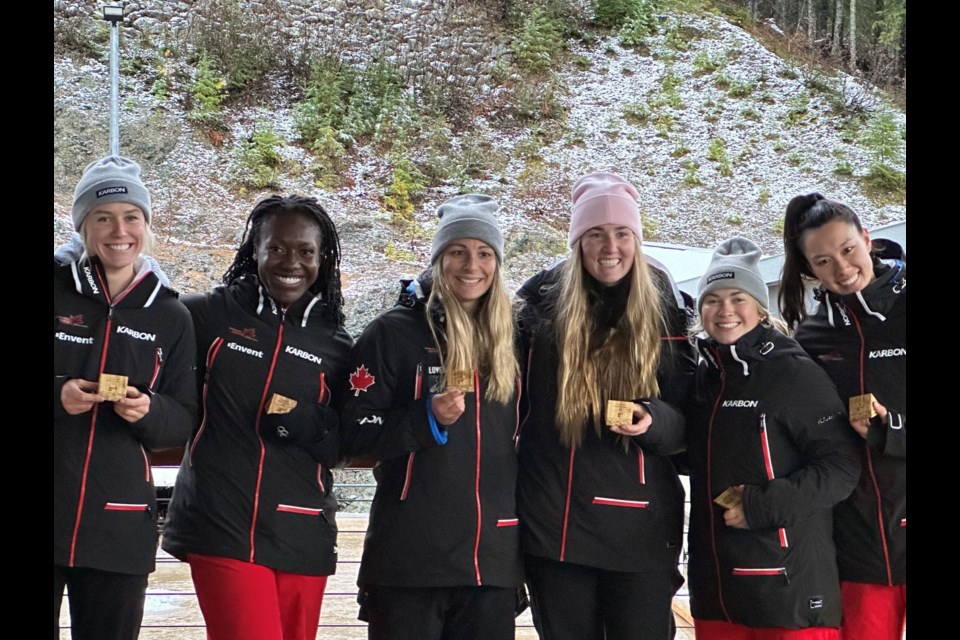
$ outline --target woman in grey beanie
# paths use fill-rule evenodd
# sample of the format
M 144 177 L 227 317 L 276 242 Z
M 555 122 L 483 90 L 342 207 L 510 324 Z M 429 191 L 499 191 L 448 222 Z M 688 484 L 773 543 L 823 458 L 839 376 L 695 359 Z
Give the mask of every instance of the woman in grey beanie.
M 522 573 L 515 496 L 517 463 L 514 445 L 518 426 L 518 363 L 514 352 L 512 312 L 501 278 L 503 238 L 496 220 L 497 202 L 487 195 L 469 194 L 453 198 L 439 207 L 440 222 L 431 246 L 431 267 L 414 280 L 404 281 L 398 304 L 369 323 L 352 352 L 350 387 L 343 413 L 343 453 L 377 460 L 377 490 L 373 501 L 359 576 L 361 619 L 368 621 L 371 640 L 512 639 Z
M 153 571 L 157 540 L 156 498 L 147 453 L 184 445 L 196 418 L 195 347 L 193 325 L 186 309 L 142 257 L 152 243 L 150 196 L 140 178 L 140 166 L 126 158 L 111 156 L 88 164 L 74 194 L 73 221 L 82 239 L 83 254 L 54 264 L 54 637 L 58 637 L 62 594 L 67 587 L 73 638 L 130 640 L 139 634 L 148 574 Z
M 830 538 L 833 505 L 847 496 L 856 484 L 859 466 L 850 430 L 845 426 L 844 405 L 829 378 L 793 340 L 773 327 L 769 318 L 767 288 L 758 268 L 762 250 L 747 238 L 735 237 L 719 244 L 699 286 L 698 302 L 704 333 L 697 341 L 703 358 L 697 373 L 694 397 L 688 408 L 687 455 L 690 463 L 691 493 L 688 578 L 697 639 L 837 640 L 841 606 L 835 551 Z

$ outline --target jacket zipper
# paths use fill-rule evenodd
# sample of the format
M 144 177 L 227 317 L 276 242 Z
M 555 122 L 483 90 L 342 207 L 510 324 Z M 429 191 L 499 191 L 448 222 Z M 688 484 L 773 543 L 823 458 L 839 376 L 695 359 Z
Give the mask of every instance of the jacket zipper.
M 892 573 L 891 569 L 882 508 L 882 499 L 873 464 L 871 450 L 869 446 L 864 445 L 867 461 L 867 467 L 876 499 L 877 519 L 878 530 L 880 535 L 888 586 L 893 586 Z M 865 340 L 859 320 L 850 307 L 846 303 L 842 303 L 849 313 L 854 323 L 860 341 L 859 360 L 859 391 L 861 395 L 865 393 L 865 369 L 864 365 L 865 347 Z
M 596 496 L 591 503 L 599 505 L 623 507 L 647 509 L 649 506 L 649 501 L 640 501 Z
M 562 563 L 565 559 L 565 550 L 567 538 L 572 487 L 575 455 L 575 448 L 571 447 L 569 456 L 568 469 L 567 490 L 566 494 L 561 536 L 561 545 L 559 559 Z
M 641 485 L 645 484 L 645 463 L 644 454 L 642 448 L 638 448 L 638 480 Z
M 410 452 L 408 456 L 403 487 L 401 493 L 400 500 L 403 501 L 407 500 L 412 477 L 412 473 L 415 457 L 415 452 Z M 422 363 L 418 363 L 416 373 L 413 399 L 418 401 L 421 397 L 422 389 Z
M 149 383 L 148 388 L 152 390 L 159 374 L 160 369 L 163 362 L 163 358 L 162 349 L 157 346 L 155 354 L 155 364 L 153 372 Z
M 726 377 L 718 349 L 711 349 L 714 353 L 714 358 L 720 371 L 721 385 L 708 422 L 707 453 L 707 476 L 706 481 L 707 493 L 706 498 L 708 502 L 707 508 L 710 515 L 711 541 L 715 568 L 719 603 L 724 615 L 728 622 L 733 622 L 726 609 L 723 596 L 720 565 L 716 545 L 716 529 L 714 509 L 710 494 L 712 486 L 711 460 L 712 456 L 712 432 L 717 411 L 724 394 Z
M 760 431 L 761 447 L 764 460 L 764 464 L 767 480 L 771 481 L 775 479 L 775 475 L 773 467 L 771 450 L 769 440 L 766 422 L 766 413 L 760 413 Z M 781 526 L 778 530 L 779 543 L 782 548 L 788 548 L 788 543 L 786 529 Z
M 193 457 L 200 438 L 204 431 L 208 423 L 207 400 L 208 396 L 210 371 L 221 346 L 224 341 L 222 337 L 217 337 L 208 349 L 206 361 L 202 398 L 203 415 L 201 424 L 190 446 L 189 464 L 193 466 Z
M 260 494 L 265 456 L 265 447 L 259 430 L 259 426 L 265 405 L 267 400 L 267 396 L 282 342 L 285 313 L 284 309 L 279 309 L 278 314 L 279 320 L 278 333 L 274 351 L 262 393 L 254 426 L 254 430 L 260 447 L 260 453 L 259 457 L 253 507 L 249 537 L 250 548 L 249 561 L 253 564 L 255 557 L 255 535 L 256 523 L 258 515 Z
M 790 584 L 789 576 L 786 567 L 766 568 L 738 568 L 736 567 L 732 569 L 732 575 L 737 576 L 749 577 L 766 576 L 782 576 L 786 585 Z
M 476 444 L 475 489 L 475 496 L 477 515 L 476 537 L 473 557 L 476 576 L 477 585 L 482 587 L 482 582 L 478 558 L 482 526 L 482 512 L 480 496 L 481 452 L 481 420 L 480 409 L 481 401 L 480 394 L 479 373 L 477 369 L 474 370 L 474 391 L 476 407 L 475 406 Z
M 77 510 L 72 535 L 68 563 L 71 567 L 75 565 L 76 546 L 82 515 L 85 497 L 86 484 L 92 452 L 95 433 L 95 429 L 98 413 L 99 403 L 92 408 L 87 445 L 81 479 Z M 103 374 L 108 351 L 112 322 L 113 307 L 110 302 L 108 293 L 101 280 L 101 286 L 109 305 L 98 372 L 98 376 Z M 99 272 L 95 271 L 99 276 Z

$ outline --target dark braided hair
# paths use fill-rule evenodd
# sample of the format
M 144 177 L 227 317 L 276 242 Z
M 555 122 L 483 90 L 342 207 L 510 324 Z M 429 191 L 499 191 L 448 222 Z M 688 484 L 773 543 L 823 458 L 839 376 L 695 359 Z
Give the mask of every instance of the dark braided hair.
M 315 220 L 319 227 L 321 235 L 320 255 L 318 277 L 308 290 L 314 295 L 320 294 L 323 304 L 323 315 L 339 325 L 344 324 L 343 301 L 340 271 L 340 244 L 335 225 L 325 210 L 315 198 L 297 195 L 283 196 L 274 195 L 259 202 L 254 208 L 247 219 L 244 234 L 233 262 L 223 275 L 222 282 L 227 286 L 246 276 L 257 276 L 256 251 L 263 223 L 275 215 L 281 213 L 302 213 Z
M 804 300 L 803 277 L 815 278 L 803 252 L 801 244 L 803 234 L 808 230 L 818 228 L 834 220 L 839 220 L 855 226 L 858 231 L 863 231 L 862 225 L 856 213 L 848 206 L 839 202 L 827 199 L 817 192 L 794 197 L 787 205 L 784 223 L 784 263 L 778 300 L 782 317 L 792 329 L 807 316 Z

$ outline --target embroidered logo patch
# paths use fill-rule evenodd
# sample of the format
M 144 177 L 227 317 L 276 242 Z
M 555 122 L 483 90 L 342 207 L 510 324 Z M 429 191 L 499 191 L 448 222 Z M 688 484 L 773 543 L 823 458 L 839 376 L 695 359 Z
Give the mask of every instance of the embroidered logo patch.
M 735 274 L 731 271 L 726 271 L 724 272 L 720 272 L 712 275 L 707 278 L 707 284 L 711 283 L 717 280 L 724 279 L 735 279 Z
M 359 365 L 356 370 L 350 375 L 349 380 L 351 387 L 350 391 L 353 391 L 356 398 L 361 391 L 367 391 L 375 382 L 375 376 L 371 376 L 365 365 Z
M 83 314 L 73 314 L 75 315 L 63 316 L 58 316 L 57 318 L 60 323 L 72 326 L 84 327 Z
M 235 335 L 249 340 L 256 341 L 256 328 L 247 328 L 239 329 L 231 327 L 229 329 L 230 333 Z
M 810 610 L 818 609 L 822 609 L 824 605 L 823 597 L 821 596 L 810 597 L 808 601 Z
M 116 187 L 112 187 L 99 190 L 96 193 L 96 197 L 98 198 L 114 194 L 126 194 L 129 192 L 125 186 L 118 186 Z

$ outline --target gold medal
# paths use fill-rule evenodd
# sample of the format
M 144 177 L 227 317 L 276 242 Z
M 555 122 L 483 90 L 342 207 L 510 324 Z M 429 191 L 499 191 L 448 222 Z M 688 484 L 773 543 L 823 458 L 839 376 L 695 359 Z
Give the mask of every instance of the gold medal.
M 99 377 L 98 392 L 106 401 L 118 401 L 126 397 L 128 382 L 128 376 L 101 373 Z

